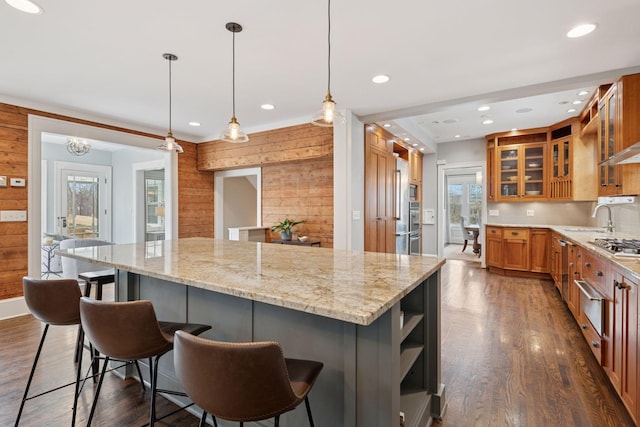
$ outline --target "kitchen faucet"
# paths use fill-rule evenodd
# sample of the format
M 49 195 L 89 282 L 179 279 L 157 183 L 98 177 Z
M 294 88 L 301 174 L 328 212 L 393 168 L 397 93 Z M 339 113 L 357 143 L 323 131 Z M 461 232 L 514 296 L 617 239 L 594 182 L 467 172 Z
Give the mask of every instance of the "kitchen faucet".
M 607 208 L 608 212 L 608 220 L 606 228 L 606 231 L 610 233 L 614 231 L 614 225 L 612 221 L 612 215 L 610 206 L 606 204 L 597 204 L 594 209 L 592 216 L 592 218 L 595 218 L 598 210 L 599 210 L 599 208 L 603 207 Z

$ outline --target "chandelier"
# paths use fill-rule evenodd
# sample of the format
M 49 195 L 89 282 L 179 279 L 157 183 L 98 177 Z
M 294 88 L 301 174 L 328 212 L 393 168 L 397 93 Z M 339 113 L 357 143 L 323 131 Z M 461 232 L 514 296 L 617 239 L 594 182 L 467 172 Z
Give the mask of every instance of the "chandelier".
M 66 144 L 67 150 L 70 154 L 77 156 L 82 156 L 88 153 L 91 147 L 88 141 L 85 139 L 74 137 L 69 137 Z

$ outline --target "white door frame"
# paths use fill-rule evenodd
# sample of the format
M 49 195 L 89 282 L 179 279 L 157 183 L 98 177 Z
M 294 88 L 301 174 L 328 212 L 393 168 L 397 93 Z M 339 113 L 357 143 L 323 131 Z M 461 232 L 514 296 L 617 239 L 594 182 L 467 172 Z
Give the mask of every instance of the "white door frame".
M 135 242 L 144 242 L 145 238 L 146 224 L 144 212 L 140 212 L 140 208 L 144 205 L 139 203 L 141 197 L 145 197 L 144 180 L 144 171 L 165 169 L 165 187 L 168 187 L 172 181 L 171 172 L 166 170 L 166 165 L 164 160 L 155 160 L 153 161 L 133 163 L 133 175 L 135 178 L 132 204 L 133 208 L 134 228 L 134 232 Z M 165 209 L 165 236 L 173 236 L 172 230 L 173 228 L 173 215 L 171 209 Z M 172 192 L 165 191 L 165 206 L 172 206 L 173 198 Z
M 261 167 L 255 168 L 248 168 L 214 172 L 214 233 L 216 239 L 224 239 L 225 234 L 223 213 L 224 211 L 224 179 L 231 177 L 256 176 L 256 227 L 262 227 L 261 194 Z
M 28 119 L 28 240 L 28 274 L 32 277 L 39 277 L 40 273 L 42 232 L 41 225 L 41 196 L 42 190 L 41 185 L 42 133 L 46 132 L 111 142 L 140 148 L 155 149 L 158 145 L 159 139 L 103 128 L 102 128 L 29 114 Z M 178 165 L 176 152 L 166 152 L 166 158 L 170 168 L 165 167 L 165 173 L 171 172 L 170 178 L 166 175 L 167 183 L 166 190 L 176 195 L 178 187 L 177 176 Z M 177 220 L 178 206 L 178 200 L 176 196 L 171 206 L 171 212 L 173 216 L 172 227 L 172 238 L 177 238 L 178 228 Z
M 465 162 L 446 164 L 441 164 L 437 165 L 438 181 L 438 218 L 441 218 L 437 228 L 437 239 L 438 243 L 437 248 L 438 257 L 442 259 L 444 248 L 444 238 L 445 228 L 447 223 L 445 210 L 446 204 L 445 199 L 447 192 L 445 175 L 446 171 L 453 169 L 462 169 L 466 168 L 481 169 L 482 173 L 482 186 L 483 190 L 482 201 L 482 225 L 486 224 L 487 213 L 486 186 L 486 162 L 479 161 L 477 162 Z M 480 232 L 479 241 L 483 249 L 486 248 L 485 241 L 485 233 Z M 486 267 L 485 258 L 486 250 L 481 250 L 481 266 Z
M 107 183 L 100 182 L 98 187 L 107 190 L 100 192 L 99 197 L 100 218 L 99 221 L 100 226 L 98 239 L 110 241 L 112 236 L 111 232 L 112 210 L 112 168 L 107 166 L 59 161 L 54 161 L 54 209 L 54 224 L 57 217 L 61 216 L 61 191 L 66 191 L 62 189 L 61 174 L 63 170 L 68 170 L 82 172 L 97 173 L 106 177 Z M 59 231 L 56 224 L 55 232 Z

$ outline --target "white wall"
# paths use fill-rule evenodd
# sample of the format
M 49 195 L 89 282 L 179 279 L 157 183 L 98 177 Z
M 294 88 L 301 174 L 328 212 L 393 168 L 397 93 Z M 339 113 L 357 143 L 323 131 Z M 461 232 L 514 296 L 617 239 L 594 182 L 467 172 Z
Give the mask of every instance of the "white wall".
M 246 177 L 242 176 L 238 177 L 228 177 L 224 179 L 224 193 L 228 195 L 234 194 L 234 197 L 226 197 L 223 208 L 224 228 L 224 239 L 228 241 L 228 228 L 233 227 L 256 226 L 257 210 L 256 199 L 257 201 L 257 194 L 256 189 Z

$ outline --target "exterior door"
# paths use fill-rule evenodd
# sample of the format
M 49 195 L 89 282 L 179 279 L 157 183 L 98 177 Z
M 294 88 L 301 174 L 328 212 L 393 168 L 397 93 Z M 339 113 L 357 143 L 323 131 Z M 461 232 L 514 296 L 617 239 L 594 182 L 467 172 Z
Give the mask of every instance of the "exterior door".
M 480 224 L 481 213 L 482 209 L 482 185 L 477 183 L 475 172 L 474 174 L 458 175 L 447 176 L 447 199 L 448 213 L 447 217 L 449 234 L 448 239 L 448 243 L 455 243 L 460 244 L 464 243 L 463 236 L 464 231 L 461 226 L 461 218 L 464 217 L 465 221 L 465 225 L 476 224 Z
M 79 238 L 97 238 L 105 240 L 111 240 L 111 217 L 110 210 L 111 190 L 110 185 L 111 179 L 111 168 L 103 166 L 74 164 L 61 162 L 56 162 L 56 232 L 64 236 Z

